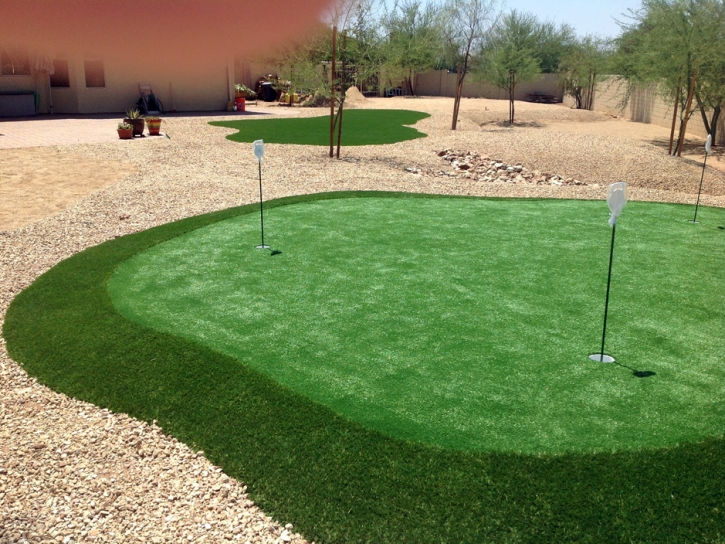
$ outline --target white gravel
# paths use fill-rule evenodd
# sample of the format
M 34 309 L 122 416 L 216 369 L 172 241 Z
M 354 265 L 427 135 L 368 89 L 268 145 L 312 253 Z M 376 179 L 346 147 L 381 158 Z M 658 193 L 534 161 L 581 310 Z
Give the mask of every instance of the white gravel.
M 272 520 L 248 500 L 243 483 L 231 479 L 203 457 L 151 425 L 68 398 L 34 382 L 6 353 L 4 342 L 0 345 L 0 543 L 47 542 L 304 542 L 284 520 Z M 698 163 L 669 157 L 662 150 L 644 142 L 606 136 L 578 135 L 543 130 L 536 120 L 536 108 L 542 108 L 541 120 L 597 122 L 597 114 L 552 106 L 522 106 L 517 112 L 525 126 L 511 128 L 499 125 L 496 108 L 485 110 L 493 101 L 465 100 L 458 132 L 450 133 L 450 99 L 412 100 L 382 99 L 362 102 L 359 107 L 406 107 L 428 111 L 434 115 L 416 125 L 429 137 L 387 146 L 343 148 L 343 160 L 330 160 L 324 147 L 267 145 L 264 167 L 265 198 L 333 190 L 370 189 L 471 195 L 603 199 L 609 182 L 624 180 L 630 182 L 632 199 L 669 202 L 693 202 L 701 174 Z M 165 127 L 171 139 L 62 147 L 55 151 L 123 162 L 136 166 L 124 180 L 90 195 L 71 208 L 18 230 L 0 232 L 0 315 L 4 314 L 12 298 L 43 272 L 70 255 L 103 241 L 181 218 L 254 201 L 257 194 L 257 166 L 250 146 L 226 141 L 227 130 L 208 126 L 206 118 L 169 118 Z M 435 152 L 446 149 L 474 152 L 527 168 L 584 181 L 587 185 L 557 186 L 528 183 L 483 182 L 450 173 L 452 166 Z M 725 175 L 708 169 L 703 205 L 725 206 Z M 287 109 L 285 115 L 320 115 L 323 111 Z M 406 172 L 406 168 L 432 173 L 428 175 Z

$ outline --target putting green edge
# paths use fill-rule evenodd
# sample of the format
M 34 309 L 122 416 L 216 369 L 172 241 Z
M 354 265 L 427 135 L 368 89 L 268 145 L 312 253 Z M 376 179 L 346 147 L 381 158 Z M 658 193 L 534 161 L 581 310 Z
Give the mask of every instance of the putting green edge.
M 213 223 L 258 210 L 253 204 L 169 223 L 89 248 L 55 265 L 15 298 L 6 313 L 3 332 L 10 355 L 41 383 L 70 396 L 149 422 L 156 419 L 164 432 L 205 453 L 209 460 L 248 485 L 250 495 L 266 512 L 316 542 L 722 542 L 725 534 L 725 439 L 713 439 L 663 449 L 634 452 L 546 455 L 451 451 L 432 446 L 396 440 L 351 422 L 226 356 L 183 339 L 141 327 L 122 318 L 111 303 L 106 284 L 116 267 L 132 256 L 159 243 Z M 283 198 L 264 204 L 273 207 L 323 199 L 375 197 L 408 198 L 476 198 L 372 191 L 328 193 Z

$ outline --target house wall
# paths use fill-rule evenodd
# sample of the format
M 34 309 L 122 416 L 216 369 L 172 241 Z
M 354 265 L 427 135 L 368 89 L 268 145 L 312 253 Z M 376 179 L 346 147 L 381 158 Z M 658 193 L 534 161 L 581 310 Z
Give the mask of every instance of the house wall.
M 453 97 L 455 93 L 456 73 L 449 73 L 445 70 L 433 70 L 418 75 L 418 87 L 417 91 L 419 95 L 434 96 L 448 96 Z M 556 96 L 561 100 L 562 94 L 558 87 L 558 79 L 556 74 L 543 74 L 535 81 L 516 84 L 515 100 L 522 100 L 526 94 L 538 92 Z M 464 81 L 462 97 L 497 99 L 509 99 L 507 91 L 485 83 L 475 81 L 468 75 Z
M 0 76 L 0 91 L 34 91 L 39 96 L 38 113 L 50 113 L 50 93 L 52 91 L 53 113 L 64 114 L 120 113 L 134 106 L 140 97 L 139 83 L 150 84 L 157 97 L 162 101 L 165 110 L 190 111 L 225 111 L 229 97 L 233 96 L 234 64 L 233 59 L 221 56 L 181 68 L 177 65 L 170 67 L 155 58 L 143 59 L 135 64 L 129 64 L 128 59 L 119 55 L 100 57 L 90 53 L 74 55 L 57 54 L 50 57 L 68 60 L 69 88 L 54 87 L 50 92 L 48 73 L 36 71 L 33 67 L 37 52 L 29 50 L 31 65 L 31 76 Z M 103 60 L 105 87 L 91 88 L 86 87 L 85 60 Z
M 47 99 L 47 90 L 44 90 L 39 83 L 39 76 L 44 74 L 37 74 L 33 68 L 31 62 L 31 75 L 2 75 L 0 72 L 0 92 L 15 91 L 25 91 L 38 93 L 42 105 Z M 44 83 L 47 87 L 47 75 Z
M 79 112 L 79 88 L 82 83 L 84 86 L 84 80 L 79 78 L 78 74 L 79 68 L 78 69 L 79 62 L 64 55 L 57 57 L 68 61 L 69 87 L 65 88 L 53 87 L 52 92 L 53 112 L 61 114 L 71 114 Z M 45 113 L 49 112 L 48 106 L 47 102 L 41 102 L 40 112 Z M 81 77 L 84 77 L 81 67 Z
M 666 103 L 656 92 L 654 86 L 646 86 L 634 89 L 631 93 L 628 103 L 623 106 L 623 101 L 626 96 L 627 88 L 626 82 L 619 81 L 614 77 L 609 77 L 596 84 L 593 106 L 594 110 L 625 117 L 634 121 L 656 125 L 670 129 L 674 107 L 674 103 Z M 687 127 L 688 134 L 706 138 L 707 134 L 699 112 L 695 111 L 689 121 Z M 721 115 L 718 125 L 718 141 L 715 145 L 725 145 L 725 116 Z M 566 96 L 564 103 L 571 106 L 575 104 L 572 98 Z
M 178 111 L 218 111 L 225 110 L 229 95 L 228 65 L 226 59 L 222 58 L 182 70 L 166 68 L 161 62 L 140 63 L 132 68 L 122 59 L 95 59 L 89 55 L 83 59 L 79 59 L 74 62 L 76 87 L 78 102 L 78 113 L 102 113 L 121 112 L 134 106 L 140 97 L 139 84 L 150 84 L 155 95 L 161 100 L 165 110 L 170 111 L 174 108 Z M 105 88 L 86 88 L 85 82 L 84 60 L 104 60 Z

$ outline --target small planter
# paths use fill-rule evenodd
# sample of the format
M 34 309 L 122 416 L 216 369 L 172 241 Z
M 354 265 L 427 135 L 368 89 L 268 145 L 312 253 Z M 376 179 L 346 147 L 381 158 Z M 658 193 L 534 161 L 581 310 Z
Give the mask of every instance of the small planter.
M 120 139 L 124 140 L 127 139 L 132 139 L 133 137 L 133 128 L 128 128 L 130 129 L 117 129 L 118 134 Z
M 145 122 L 143 118 L 124 118 L 124 122 L 133 126 L 133 136 L 139 136 L 143 137 L 144 127 L 145 129 Z
M 146 125 L 149 131 L 149 135 L 156 136 L 160 135 L 160 130 L 162 119 L 158 118 L 150 118 L 146 117 L 145 120 Z

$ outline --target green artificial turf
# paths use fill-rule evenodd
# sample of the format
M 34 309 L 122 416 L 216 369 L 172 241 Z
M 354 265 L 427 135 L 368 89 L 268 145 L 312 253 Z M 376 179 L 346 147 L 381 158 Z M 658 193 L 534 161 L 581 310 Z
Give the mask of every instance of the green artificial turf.
M 525 298 L 557 291 L 558 275 L 566 275 L 576 296 L 563 305 L 576 310 L 578 297 L 589 298 L 577 282 L 589 282 L 600 314 L 609 238 L 604 202 L 519 202 L 353 193 L 288 198 L 268 203 L 268 239 L 282 254 L 248 250 L 259 241 L 254 227 L 257 208 L 250 206 L 187 219 L 114 240 L 80 253 L 55 266 L 15 298 L 7 313 L 3 331 L 11 356 L 42 382 L 66 394 L 149 421 L 156 418 L 164 431 L 205 452 L 210 460 L 247 484 L 252 497 L 264 510 L 316 542 L 722 542 L 725 537 L 725 443 L 721 427 L 697 430 L 700 439 L 666 446 L 599 452 L 586 451 L 551 454 L 450 448 L 392 437 L 346 417 L 276 381 L 264 372 L 200 341 L 142 326 L 119 315 L 107 290 L 133 262 L 185 240 L 205 251 L 205 238 L 221 228 L 232 241 L 216 250 L 240 257 L 233 270 L 262 287 L 267 280 L 257 272 L 266 265 L 272 278 L 293 262 L 310 262 L 284 241 L 288 235 L 321 250 L 366 242 L 382 257 L 397 252 L 400 259 L 384 258 L 392 268 L 370 269 L 373 256 L 347 251 L 350 262 L 367 263 L 369 285 L 389 272 L 410 282 L 421 280 L 412 264 L 425 242 L 400 243 L 404 232 L 421 232 L 433 244 L 437 233 L 458 241 L 455 246 L 477 260 L 478 246 L 488 246 L 490 263 L 519 279 L 510 303 L 496 302 L 501 312 L 530 320 Z M 633 400 L 645 389 L 657 401 L 663 383 L 673 388 L 684 409 L 723 387 L 710 360 L 722 357 L 722 345 L 705 338 L 722 326 L 722 267 L 713 270 L 710 263 L 723 256 L 723 210 L 701 208 L 702 225 L 688 225 L 691 207 L 629 203 L 617 231 L 610 335 L 612 353 L 633 369 L 656 373 L 639 379 L 628 368 L 586 362 L 586 354 L 598 348 L 598 325 L 577 364 L 604 388 L 603 372 L 621 387 L 618 401 L 626 408 L 643 412 Z M 340 243 L 304 209 L 328 205 L 337 210 L 384 209 L 389 215 L 370 214 L 365 227 L 388 230 L 373 242 L 363 229 L 347 230 L 348 244 Z M 592 270 L 558 269 L 543 277 L 535 275 L 538 260 L 562 252 L 562 246 L 596 256 Z M 418 294 L 433 305 L 450 295 L 464 298 L 480 291 L 474 285 L 463 291 L 461 279 L 469 270 L 445 269 L 438 297 Z M 313 278 L 327 301 L 336 301 L 335 286 L 357 284 L 331 275 L 326 283 Z M 542 229 L 555 206 L 561 206 L 559 227 L 572 234 L 566 240 Z M 549 342 L 566 343 L 569 336 L 552 316 L 547 329 Z M 646 365 L 638 358 L 635 336 L 657 348 Z M 656 331 L 670 331 L 677 313 L 686 331 L 670 342 Z M 396 218 L 409 220 L 408 208 L 426 211 L 395 235 Z M 427 256 L 439 263 L 454 259 L 449 248 L 440 246 Z M 205 264 L 178 281 L 204 285 Z M 437 206 L 460 213 L 431 228 Z M 692 276 L 671 280 L 667 273 L 687 261 Z M 650 283 L 632 282 L 624 272 L 648 269 Z M 309 335 L 315 334 L 315 321 L 327 317 L 322 306 L 308 320 Z M 629 303 L 630 298 L 651 307 L 642 324 L 633 320 L 647 313 Z M 359 302 L 373 301 L 390 283 L 384 283 Z M 508 244 L 527 252 L 527 259 L 503 251 Z M 292 226 L 281 221 L 299 215 L 311 222 Z M 330 198 L 376 196 L 376 200 L 357 199 L 323 203 Z M 479 224 L 479 213 L 489 219 L 483 232 L 468 228 Z M 502 282 L 481 269 L 481 283 Z M 517 239 L 532 233 L 539 239 L 527 246 Z M 524 264 L 520 270 L 505 266 L 508 258 Z M 400 291 L 400 304 L 418 304 Z M 594 247 L 575 243 L 581 232 Z M 670 351 L 677 352 L 680 364 L 672 368 Z M 708 303 L 695 286 L 711 290 Z M 644 298 L 635 291 L 643 286 L 652 296 Z M 460 333 L 454 325 L 444 327 L 451 336 Z M 671 296 L 657 283 L 669 281 Z M 509 334 L 516 341 L 527 342 L 525 335 Z M 676 422 L 676 413 L 656 416 Z M 344 323 L 328 334 L 344 334 Z M 680 389 L 676 375 L 691 385 Z M 582 336 L 589 335 L 590 326 L 581 324 Z M 230 300 L 245 295 L 243 291 L 229 294 Z M 344 255 L 327 255 L 332 260 L 344 260 Z M 687 346 L 705 350 L 690 354 Z M 581 204 L 589 213 L 576 213 Z
M 425 137 L 426 135 L 407 125 L 413 125 L 422 119 L 430 116 L 426 113 L 404 110 L 345 110 L 343 116 L 343 126 L 342 145 L 347 146 L 375 145 L 388 144 Z M 228 139 L 239 142 L 251 142 L 260 139 L 270 143 L 329 146 L 330 130 L 330 116 L 315 117 L 287 119 L 269 119 L 210 122 L 211 125 L 236 129 L 238 132 L 228 135 Z M 335 132 L 335 142 L 338 136 Z
M 185 337 L 226 354 L 269 375 L 277 381 L 351 419 L 394 436 L 454 448 L 541 452 L 658 447 L 720 434 L 724 421 L 722 348 L 725 335 L 725 290 L 720 266 L 724 237 L 717 229 L 698 229 L 677 218 L 683 213 L 679 206 L 631 203 L 620 225 L 607 350 L 624 366 L 594 364 L 586 357 L 599 348 L 610 242 L 607 207 L 600 202 L 433 199 L 371 199 L 341 199 L 281 208 L 267 215 L 267 236 L 282 253 L 274 257 L 255 249 L 259 230 L 258 216 L 248 215 L 216 224 L 156 246 L 125 262 L 110 280 L 110 295 L 122 315 L 144 326 Z M 627 367 L 655 375 L 638 380 Z

